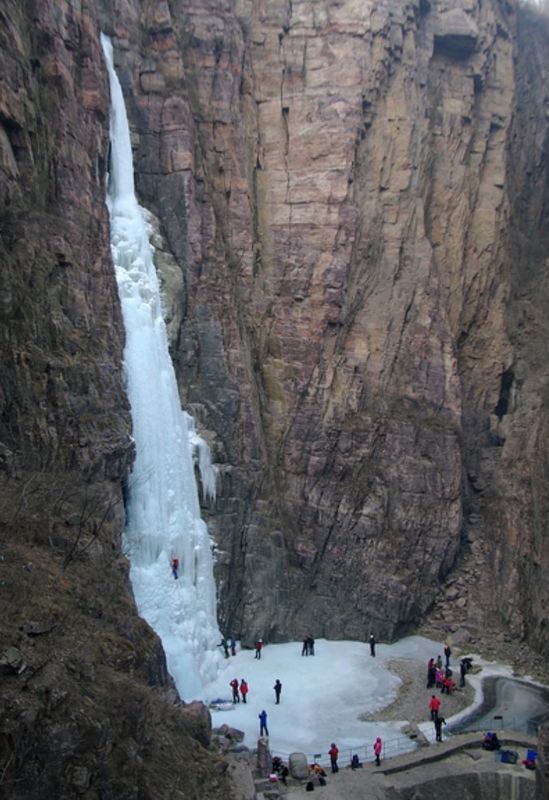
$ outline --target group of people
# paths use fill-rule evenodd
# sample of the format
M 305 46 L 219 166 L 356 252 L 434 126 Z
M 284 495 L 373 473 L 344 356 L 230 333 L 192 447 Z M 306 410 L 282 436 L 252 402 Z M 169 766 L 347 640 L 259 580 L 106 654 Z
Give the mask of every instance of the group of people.
M 456 687 L 455 681 L 453 679 L 453 672 L 449 665 L 449 656 L 447 656 L 446 665 L 443 670 L 441 656 L 439 655 L 436 659 L 430 658 L 427 667 L 427 689 L 435 687 L 440 689 L 442 693 L 450 694 Z
M 234 637 L 232 637 L 228 640 L 224 636 L 218 646 L 223 648 L 225 658 L 228 659 L 229 657 L 229 649 L 230 651 L 230 655 L 235 656 L 236 654 L 236 641 Z
M 337 773 L 339 770 L 338 764 L 339 750 L 336 744 L 333 741 L 328 752 L 330 759 L 332 773 Z M 374 757 L 376 766 L 380 766 L 381 762 L 381 756 L 383 747 L 383 743 L 381 737 L 377 736 L 373 746 Z M 353 754 L 350 765 L 352 769 L 360 768 L 362 765 L 357 754 Z
M 282 760 L 279 756 L 274 756 L 272 759 L 271 775 L 269 776 L 272 781 L 274 778 L 281 781 L 282 783 L 286 785 L 286 779 L 289 775 L 289 771 L 288 767 Z
M 235 704 L 240 702 L 240 696 L 241 694 L 243 704 L 247 702 L 247 697 L 249 689 L 248 685 L 245 679 L 243 677 L 239 685 L 238 679 L 234 678 L 231 680 L 229 685 L 231 686 L 233 703 Z
M 450 666 L 451 649 L 449 645 L 445 643 L 444 650 L 445 663 L 443 668 L 443 662 L 440 654 L 436 658 L 430 658 L 427 665 L 427 689 L 435 687 L 441 690 L 441 695 L 445 693 L 449 695 L 454 691 L 456 685 L 452 678 L 453 672 Z M 442 726 L 446 724 L 444 717 L 440 714 L 441 700 L 434 694 L 430 697 L 429 706 L 430 715 L 435 728 L 435 737 L 436 741 L 442 741 Z
M 437 688 L 440 689 L 441 695 L 446 694 L 450 695 L 458 686 L 453 679 L 453 672 L 450 666 L 450 660 L 452 652 L 449 645 L 445 643 L 444 650 L 445 663 L 443 668 L 443 662 L 440 654 L 435 658 L 430 658 L 427 665 L 427 689 Z M 429 702 L 429 707 L 431 718 L 434 724 L 436 741 L 442 741 L 442 726 L 447 723 L 440 712 L 441 704 L 441 700 L 433 694 Z M 472 666 L 472 658 L 468 657 L 463 657 L 460 662 L 460 687 L 465 687 L 465 676 Z
M 434 724 L 436 737 L 436 741 L 442 741 L 442 725 L 447 723 L 440 713 L 441 701 L 436 695 L 432 695 L 429 703 L 429 707 L 431 718 Z
M 315 639 L 311 636 L 306 636 L 303 640 L 301 655 L 304 656 L 310 656 L 308 655 L 314 656 L 315 652 L 314 651 Z

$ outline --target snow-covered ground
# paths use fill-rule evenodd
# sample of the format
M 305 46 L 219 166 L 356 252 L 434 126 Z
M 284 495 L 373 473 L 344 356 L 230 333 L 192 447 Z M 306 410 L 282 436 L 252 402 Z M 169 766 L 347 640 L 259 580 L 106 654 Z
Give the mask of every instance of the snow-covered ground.
M 249 685 L 248 702 L 234 705 L 227 711 L 212 711 L 213 727 L 226 723 L 246 732 L 245 744 L 254 747 L 259 733 L 258 715 L 263 709 L 267 712 L 271 752 L 283 755 L 299 750 L 309 755 L 321 754 L 325 763 L 331 742 L 336 742 L 343 757 L 350 749 L 370 753 L 376 736 L 380 735 L 393 754 L 413 749 L 414 744 L 400 733 L 402 722 L 362 722 L 359 715 L 383 708 L 395 698 L 401 682 L 399 678 L 387 669 L 387 662 L 392 659 L 411 659 L 423 670 L 429 657 L 442 651 L 443 645 L 419 636 L 412 636 L 390 645 L 377 645 L 375 658 L 371 657 L 368 644 L 357 642 L 316 640 L 314 656 L 301 656 L 301 642 L 264 646 L 261 660 L 255 659 L 253 650 L 241 650 L 225 661 L 217 678 L 204 689 L 200 697 L 206 702 L 219 698 L 231 699 L 230 680 L 245 678 Z M 274 682 L 278 677 L 283 685 L 280 705 L 275 704 Z
M 225 723 L 245 732 L 245 745 L 254 748 L 259 734 L 259 713 L 264 709 L 268 715 L 269 742 L 272 753 L 285 757 L 293 751 L 303 752 L 324 764 L 329 762 L 328 751 L 332 741 L 340 748 L 340 764 L 349 763 L 351 752 L 358 752 L 361 759 L 372 759 L 372 749 L 376 736 L 381 736 L 384 743 L 384 758 L 414 749 L 414 743 L 401 733 L 401 727 L 407 720 L 379 722 L 361 722 L 360 715 L 385 708 L 397 695 L 402 681 L 387 669 L 387 663 L 394 659 L 409 659 L 421 671 L 425 671 L 428 659 L 443 652 L 443 643 L 418 636 L 411 636 L 389 645 L 377 644 L 375 658 L 370 657 L 369 645 L 360 642 L 316 640 L 314 657 L 301 656 L 301 642 L 264 646 L 261 660 L 255 659 L 253 650 L 239 650 L 222 664 L 218 678 L 206 686 L 200 696 L 206 703 L 221 697 L 231 703 L 230 680 L 245 678 L 249 685 L 248 702 L 229 706 L 229 710 L 212 711 L 213 726 L 217 727 Z M 507 666 L 485 661 L 477 654 L 473 654 L 475 666 L 482 666 L 482 673 L 468 675 L 467 682 L 475 689 L 475 699 L 470 707 L 453 718 L 446 718 L 449 723 L 470 713 L 482 703 L 481 679 L 489 676 L 512 677 L 512 669 Z M 283 684 L 280 706 L 275 704 L 274 682 L 278 678 Z M 420 727 L 431 740 L 434 733 L 432 723 L 427 720 Z M 518 702 L 527 713 L 529 707 L 519 698 Z

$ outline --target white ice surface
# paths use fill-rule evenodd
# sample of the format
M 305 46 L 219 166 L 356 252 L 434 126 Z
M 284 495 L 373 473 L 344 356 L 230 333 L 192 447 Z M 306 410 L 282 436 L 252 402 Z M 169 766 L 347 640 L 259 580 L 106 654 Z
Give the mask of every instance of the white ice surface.
M 425 674 L 428 658 L 442 653 L 443 645 L 420 636 L 412 636 L 390 645 L 377 645 L 375 658 L 371 658 L 368 643 L 316 640 L 314 656 L 301 656 L 301 642 L 265 645 L 261 660 L 254 659 L 254 651 L 243 650 L 226 660 L 217 679 L 207 686 L 200 697 L 206 702 L 221 697 L 231 701 L 230 681 L 234 678 L 247 680 L 250 689 L 247 704 L 236 704 L 228 711 L 212 711 L 214 728 L 224 723 L 244 731 L 246 736 L 244 743 L 249 747 L 255 747 L 259 732 L 258 716 L 262 709 L 267 710 L 270 746 L 273 753 L 284 755 L 297 751 L 312 755 L 322 753 L 322 760 L 325 764 L 331 741 L 336 742 L 344 759 L 351 749 L 366 748 L 365 752 L 370 758 L 375 737 L 380 735 L 391 751 L 391 755 L 413 749 L 413 743 L 399 732 L 404 721 L 382 722 L 363 722 L 358 717 L 365 712 L 373 712 L 388 705 L 395 697 L 402 681 L 387 669 L 387 662 L 392 659 L 410 659 Z M 278 677 L 283 684 L 280 706 L 275 704 L 274 683 Z

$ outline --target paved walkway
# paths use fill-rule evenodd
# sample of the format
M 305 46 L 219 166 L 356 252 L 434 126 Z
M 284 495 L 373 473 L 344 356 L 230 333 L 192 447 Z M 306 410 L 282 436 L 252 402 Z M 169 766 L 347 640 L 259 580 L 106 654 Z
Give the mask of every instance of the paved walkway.
M 372 764 L 365 764 L 363 768 L 354 771 L 349 768 L 342 769 L 335 775 L 328 774 L 326 787 L 315 787 L 317 800 L 384 800 L 408 797 L 428 800 L 432 796 L 454 796 L 447 791 L 444 795 L 444 787 L 456 787 L 456 796 L 460 795 L 462 782 L 467 781 L 473 790 L 473 784 L 486 787 L 486 794 L 470 794 L 463 792 L 460 797 L 471 796 L 502 800 L 506 797 L 534 797 L 535 772 L 526 770 L 520 762 L 525 757 L 527 748 L 537 748 L 537 739 L 523 734 L 503 731 L 498 733 L 503 748 L 517 751 L 520 759 L 516 765 L 504 764 L 496 760 L 496 754 L 481 748 L 482 734 L 477 733 L 454 736 L 441 743 L 432 744 L 409 753 L 385 760 L 378 769 Z M 306 791 L 304 783 L 299 786 L 291 784 L 281 797 L 296 798 L 311 798 L 312 793 Z M 529 781 L 520 795 L 516 793 L 516 786 L 507 792 L 505 784 L 523 780 Z M 413 788 L 422 785 L 421 794 L 416 794 Z

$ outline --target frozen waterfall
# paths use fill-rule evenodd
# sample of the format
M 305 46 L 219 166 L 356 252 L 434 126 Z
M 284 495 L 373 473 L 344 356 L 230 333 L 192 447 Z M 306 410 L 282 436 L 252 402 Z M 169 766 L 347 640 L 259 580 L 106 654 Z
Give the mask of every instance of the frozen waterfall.
M 202 687 L 216 677 L 221 656 L 218 646 L 220 638 L 216 615 L 216 601 L 211 543 L 206 525 L 201 518 L 193 462 L 193 450 L 197 452 L 205 493 L 215 492 L 215 479 L 207 446 L 197 435 L 192 418 L 182 410 L 162 312 L 160 292 L 145 218 L 134 194 L 133 163 L 129 130 L 123 95 L 113 64 L 113 53 L 111 41 L 102 34 L 101 41 L 108 70 L 111 95 L 111 118 L 110 127 L 111 157 L 107 197 L 111 230 L 111 246 L 126 333 L 124 356 L 125 380 L 131 408 L 136 457 L 129 484 L 124 541 L 131 563 L 130 576 L 139 612 L 161 638 L 167 659 L 168 668 L 182 697 L 188 699 L 198 696 Z M 172 577 L 171 562 L 174 557 L 179 559 L 179 579 Z

